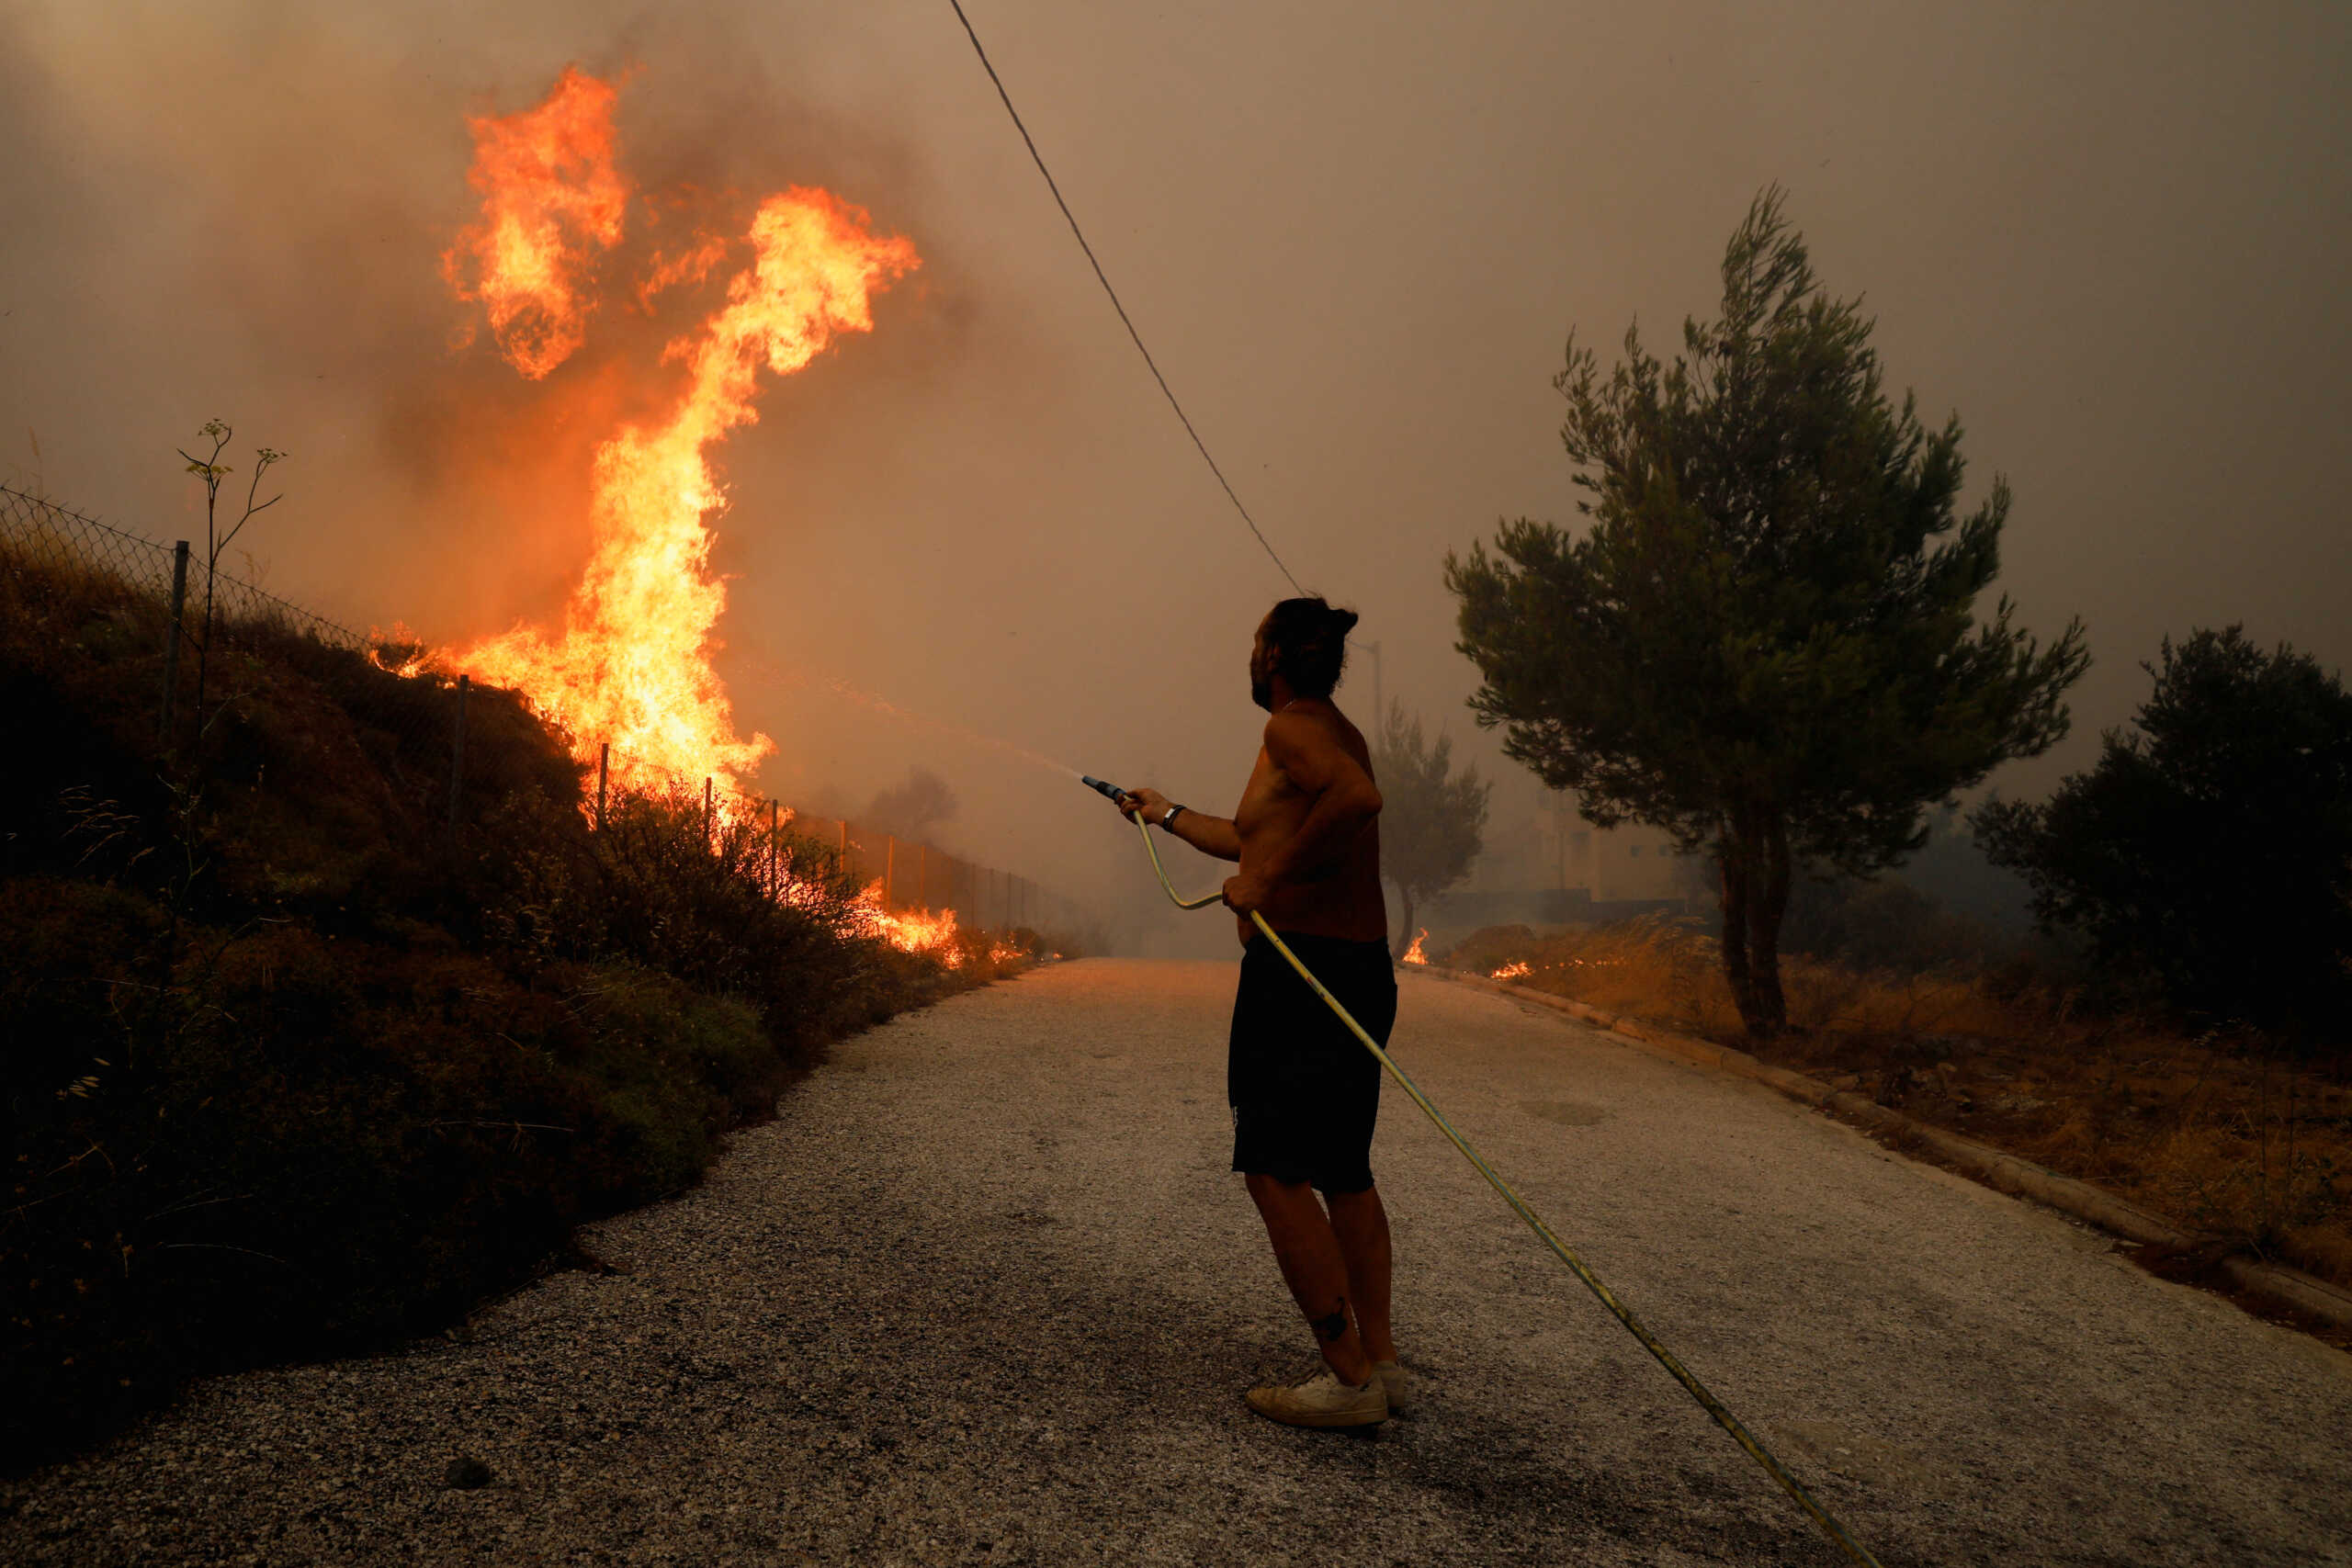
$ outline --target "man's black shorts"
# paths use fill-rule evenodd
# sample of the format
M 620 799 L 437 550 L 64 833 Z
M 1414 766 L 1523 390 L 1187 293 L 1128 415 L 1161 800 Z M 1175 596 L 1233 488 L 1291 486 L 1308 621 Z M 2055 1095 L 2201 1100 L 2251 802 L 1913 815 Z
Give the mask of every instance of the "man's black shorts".
M 1255 934 L 1246 946 L 1231 1025 L 1227 1093 L 1235 1122 L 1234 1171 L 1269 1175 L 1284 1183 L 1309 1182 L 1326 1193 L 1359 1193 L 1374 1186 L 1369 1159 L 1383 1074 L 1380 1065 L 1269 942 Z M 1398 994 L 1390 955 L 1384 942 L 1283 933 L 1283 942 L 1385 1049 L 1393 1027 Z

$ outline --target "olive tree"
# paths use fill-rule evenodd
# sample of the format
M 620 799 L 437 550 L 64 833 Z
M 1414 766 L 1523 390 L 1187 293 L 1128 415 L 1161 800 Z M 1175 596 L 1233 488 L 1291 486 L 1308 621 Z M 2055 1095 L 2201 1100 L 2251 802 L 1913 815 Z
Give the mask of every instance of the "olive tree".
M 1713 857 L 1720 882 L 1724 971 L 1748 1031 L 1762 1037 L 1786 1026 L 1777 948 L 1792 875 L 1809 865 L 1865 877 L 1897 863 L 1923 841 L 1922 813 L 2008 759 L 2041 753 L 2066 731 L 2062 694 L 2088 665 L 2078 621 L 2045 649 L 2014 625 L 2007 597 L 1983 620 L 1974 603 L 1994 579 L 2011 492 L 2000 478 L 1973 513 L 1956 515 L 1962 474 L 1957 415 L 1935 434 L 1923 431 L 1907 391 L 1899 411 L 1887 399 L 1859 303 L 1826 298 L 1775 187 L 1758 195 L 1724 251 L 1720 319 L 1683 323 L 1684 354 L 1664 365 L 1628 330 L 1623 360 L 1606 377 L 1572 335 L 1555 387 L 1568 404 L 1562 436 L 1589 523 L 1578 535 L 1521 518 L 1444 569 L 1459 604 L 1460 646 L 1485 678 L 1470 703 L 1481 725 L 1505 727 L 1506 751 L 1555 788 L 1575 790 L 1582 817 L 1599 827 L 1644 822 Z

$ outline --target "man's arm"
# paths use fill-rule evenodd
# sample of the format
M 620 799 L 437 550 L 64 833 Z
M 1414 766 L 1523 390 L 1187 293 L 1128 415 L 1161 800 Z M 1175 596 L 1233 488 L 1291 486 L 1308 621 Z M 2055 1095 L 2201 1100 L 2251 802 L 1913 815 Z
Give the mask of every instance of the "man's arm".
M 1237 829 L 1231 820 L 1215 817 L 1185 807 L 1169 829 L 1172 836 L 1214 857 L 1228 861 L 1239 861 L 1240 842 Z M 1165 796 L 1148 787 L 1128 792 L 1118 807 L 1132 819 L 1139 817 L 1157 827 L 1171 804 Z
M 1280 882 L 1311 880 L 1315 874 L 1332 863 L 1383 808 L 1384 801 L 1371 775 L 1324 726 L 1305 716 L 1276 715 L 1266 726 L 1264 740 L 1270 758 L 1294 785 L 1314 800 L 1296 833 L 1274 846 L 1262 862 L 1228 882 L 1227 903 L 1243 913 L 1261 903 L 1266 892 Z

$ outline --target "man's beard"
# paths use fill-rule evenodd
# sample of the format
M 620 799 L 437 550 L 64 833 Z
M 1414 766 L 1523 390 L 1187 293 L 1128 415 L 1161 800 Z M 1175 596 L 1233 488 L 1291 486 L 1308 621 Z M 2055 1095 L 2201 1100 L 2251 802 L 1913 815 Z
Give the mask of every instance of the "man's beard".
M 1250 688 L 1251 699 L 1255 705 L 1269 712 L 1272 710 L 1272 691 L 1270 680 L 1252 675 Z

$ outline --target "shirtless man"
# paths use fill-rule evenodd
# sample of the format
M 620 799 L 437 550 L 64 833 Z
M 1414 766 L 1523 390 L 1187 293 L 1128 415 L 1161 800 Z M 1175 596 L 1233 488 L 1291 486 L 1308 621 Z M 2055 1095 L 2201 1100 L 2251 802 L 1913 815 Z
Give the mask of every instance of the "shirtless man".
M 1312 597 L 1279 602 L 1259 626 L 1250 660 L 1251 699 L 1272 715 L 1235 818 L 1201 814 L 1148 788 L 1126 795 L 1120 807 L 1240 868 L 1224 886 L 1223 902 L 1234 910 L 1245 949 L 1229 1042 L 1228 1095 L 1235 1123 L 1234 1164 L 1263 1219 L 1282 1275 L 1318 1340 L 1325 1370 L 1296 1387 L 1259 1387 L 1247 1395 L 1252 1408 L 1277 1421 L 1306 1427 L 1369 1427 L 1403 1411 L 1407 1377 L 1397 1363 L 1390 1320 L 1391 1249 L 1387 1220 L 1368 1164 L 1382 1069 L 1248 919 L 1254 909 L 1384 1048 L 1394 1022 L 1396 996 L 1378 859 L 1377 815 L 1383 806 L 1362 733 L 1330 701 L 1356 615 Z

